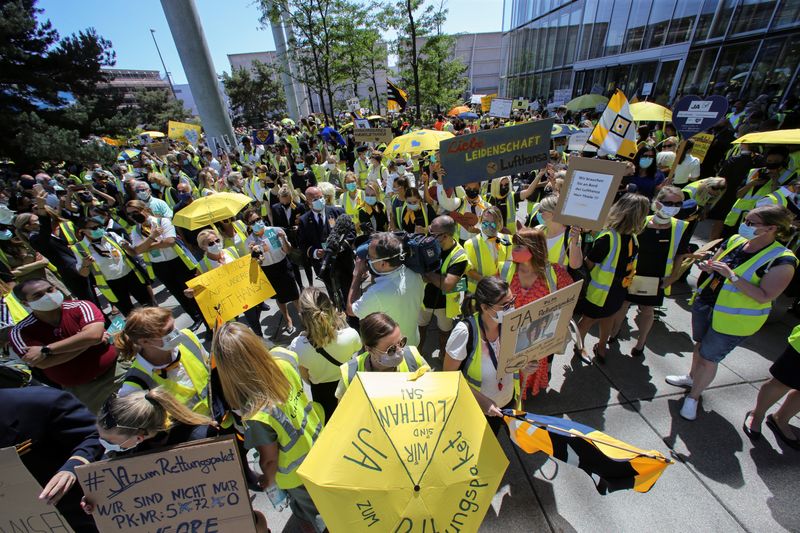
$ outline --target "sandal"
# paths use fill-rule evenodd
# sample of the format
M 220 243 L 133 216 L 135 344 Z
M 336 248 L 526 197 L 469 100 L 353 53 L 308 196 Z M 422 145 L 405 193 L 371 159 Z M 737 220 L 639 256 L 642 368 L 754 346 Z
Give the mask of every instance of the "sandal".
M 792 438 L 785 435 L 774 420 L 773 416 L 771 414 L 766 416 L 766 424 L 780 439 L 784 443 L 788 446 L 796 450 L 800 450 L 800 439 L 796 438 Z
M 572 354 L 576 357 L 579 357 L 582 362 L 587 365 L 591 365 L 593 363 L 593 359 L 587 354 L 582 350 L 576 347 L 574 349 L 574 354 Z
M 742 427 L 745 434 L 752 440 L 756 440 L 760 439 L 762 435 L 760 431 L 754 430 L 749 427 L 747 423 L 748 417 L 752 416 L 753 412 L 749 410 L 746 414 Z
M 631 349 L 631 357 L 644 357 L 645 354 L 644 349 L 638 349 L 635 347 Z
M 598 349 L 598 345 L 593 346 L 594 359 L 597 360 L 600 364 L 605 364 L 606 355 L 605 353 L 601 353 Z

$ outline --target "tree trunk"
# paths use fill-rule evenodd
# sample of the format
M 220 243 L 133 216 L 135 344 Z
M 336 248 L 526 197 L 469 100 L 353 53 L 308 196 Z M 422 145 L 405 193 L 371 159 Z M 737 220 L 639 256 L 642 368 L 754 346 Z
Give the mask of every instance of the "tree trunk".
M 416 35 L 416 28 L 411 4 L 411 0 L 406 0 L 406 4 L 409 20 L 409 24 L 411 43 L 411 58 L 410 58 L 413 76 L 416 113 L 417 119 L 421 119 L 420 90 L 417 56 Z

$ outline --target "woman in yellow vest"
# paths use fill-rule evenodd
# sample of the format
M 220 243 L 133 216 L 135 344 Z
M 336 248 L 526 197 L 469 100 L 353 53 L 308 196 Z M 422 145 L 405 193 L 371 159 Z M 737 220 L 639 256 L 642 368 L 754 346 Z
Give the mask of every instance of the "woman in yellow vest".
M 478 281 L 485 277 L 494 276 L 499 273 L 503 265 L 509 258 L 511 241 L 507 237 L 500 235 L 499 231 L 502 227 L 502 217 L 498 207 L 490 206 L 481 214 L 480 233 L 466 241 L 463 246 L 470 264 L 467 274 L 468 280 L 468 292 L 474 292 Z
M 622 307 L 617 315 L 613 329 L 614 337 L 618 336 L 619 329 L 626 319 L 627 312 L 631 304 L 638 305 L 636 344 L 631 350 L 631 357 L 643 357 L 645 344 L 655 319 L 655 308 L 663 305 L 664 296 L 669 294 L 671 285 L 677 278 L 672 276 L 674 270 L 677 274 L 683 258 L 688 254 L 689 235 L 687 231 L 689 224 L 685 221 L 674 218 L 681 209 L 683 198 L 682 191 L 673 185 L 661 188 L 652 204 L 653 215 L 647 217 L 647 223 L 643 232 L 637 237 L 639 248 L 636 273 Z
M 381 312 L 376 312 L 368 315 L 359 321 L 361 340 L 366 350 L 340 366 L 341 377 L 335 392 L 336 399 L 341 399 L 358 372 L 413 372 L 423 367 L 428 368 L 427 364 L 418 351 L 417 347 L 408 345 L 407 338 L 403 336 L 396 321 L 386 314 Z
M 355 225 L 360 232 L 367 235 L 378 232 L 384 232 L 388 230 L 389 225 L 389 221 L 384 204 L 379 201 L 380 195 L 380 186 L 374 182 L 368 182 L 364 190 L 364 198 L 358 209 L 358 223 Z
M 558 200 L 557 194 L 543 198 L 539 205 L 539 213 L 543 224 L 536 226 L 543 231 L 546 240 L 548 259 L 550 263 L 558 264 L 563 267 L 575 270 L 580 268 L 583 264 L 584 258 L 582 250 L 582 236 L 580 228 L 573 226 L 566 226 L 554 220 L 553 216 Z
M 749 438 L 756 440 L 761 437 L 761 424 L 765 417 L 769 428 L 786 444 L 796 450 L 800 450 L 800 443 L 789 421 L 800 412 L 800 325 L 796 325 L 789 336 L 787 348 L 770 367 L 772 378 L 761 386 L 754 409 L 746 414 L 743 429 Z M 780 408 L 772 414 L 766 415 L 767 411 L 785 396 L 785 398 Z
M 351 217 L 355 223 L 357 222 L 359 205 L 363 202 L 364 195 L 363 191 L 358 188 L 357 178 L 354 172 L 349 171 L 345 174 L 344 183 L 345 190 L 339 198 L 338 204 L 345 210 L 345 213 Z
M 598 322 L 600 330 L 597 343 L 593 350 L 594 355 L 601 363 L 605 361 L 607 345 L 614 323 L 614 317 L 624 303 L 628 286 L 635 273 L 638 253 L 638 244 L 636 235 L 643 231 L 651 202 L 643 195 L 629 193 L 622 196 L 612 207 L 609 213 L 605 229 L 598 234 L 585 260 L 590 270 L 590 278 L 585 280 L 586 288 L 585 294 L 579 302 L 575 312 L 582 315 L 578 323 L 578 331 L 582 340 L 593 325 Z M 593 360 L 585 351 L 576 349 L 576 353 L 585 363 L 590 364 Z
M 745 215 L 736 235 L 729 238 L 709 260 L 699 262 L 698 266 L 704 273 L 698 280 L 698 287 L 692 300 L 692 336 L 695 343 L 691 368 L 687 375 L 667 375 L 666 380 L 669 384 L 690 389 L 679 412 L 684 419 L 695 420 L 698 400 L 703 391 L 713 381 L 719 364 L 733 349 L 758 331 L 767 320 L 774 300 L 787 288 L 793 277 L 797 264 L 795 255 L 777 241 L 789 237 L 794 216 L 786 207 L 766 206 L 754 209 Z
M 298 371 L 296 354 L 279 348 L 268 349 L 264 342 L 242 324 L 234 322 L 221 325 L 214 338 L 212 351 L 226 403 L 241 417 L 244 427 L 244 446 L 257 449 L 262 474 L 259 483 L 275 507 L 285 507 L 287 498 L 292 511 L 298 518 L 311 524 L 318 533 L 324 531 L 325 526 L 297 471 L 320 433 L 323 423 L 304 392 L 301 378 Z
M 512 191 L 510 175 L 493 179 L 490 184 L 489 204 L 498 207 L 502 216 L 503 226 L 501 233 L 514 234 L 516 231 L 516 220 L 518 207 L 521 202 L 526 200 L 533 195 L 538 184 L 535 180 L 531 182 L 525 190 Z
M 414 188 L 406 189 L 404 201 L 397 213 L 399 224 L 399 229 L 408 233 L 427 234 L 429 225 L 435 217 L 435 213 L 430 204 L 424 203 L 418 189 Z
M 90 218 L 77 221 L 78 234 L 81 238 L 72 247 L 76 257 L 80 275 L 86 277 L 91 273 L 97 287 L 113 306 L 117 308 L 123 315 L 127 315 L 134 307 L 132 296 L 141 306 L 156 306 L 143 267 L 136 265 L 126 249 L 130 250 L 130 244 L 114 233 L 107 232 L 96 220 Z
M 503 425 L 501 409 L 518 406 L 520 388 L 519 373 L 509 374 L 498 374 L 497 365 L 500 352 L 501 324 L 505 313 L 514 308 L 515 298 L 507 283 L 498 277 L 488 277 L 480 280 L 474 295 L 467 295 L 461 309 L 466 318 L 455 326 L 447 342 L 445 359 L 443 365 L 443 371 L 461 371 L 471 387 L 477 401 L 488 418 L 489 423 L 496 435 Z
M 125 207 L 128 217 L 136 223 L 130 234 L 132 247 L 129 253 L 140 254 L 151 267 L 153 273 L 176 299 L 193 320 L 190 330 L 195 331 L 204 324 L 202 314 L 193 299 L 187 297 L 184 292 L 186 282 L 195 277 L 196 261 L 177 239 L 175 228 L 169 218 L 154 216 L 148 205 L 139 200 L 129 200 Z

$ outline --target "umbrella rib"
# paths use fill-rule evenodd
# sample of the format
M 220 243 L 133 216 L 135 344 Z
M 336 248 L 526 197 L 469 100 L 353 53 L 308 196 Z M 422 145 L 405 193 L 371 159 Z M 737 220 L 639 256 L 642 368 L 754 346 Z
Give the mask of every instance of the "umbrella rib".
M 453 412 L 459 396 L 460 388 L 458 385 L 456 388 L 456 394 L 452 404 L 450 408 L 450 411 L 447 415 L 443 423 L 441 431 L 434 447 L 433 448 L 434 455 L 438 447 L 439 443 L 449 420 L 449 419 Z M 420 475 L 418 482 L 414 484 L 419 486 L 422 480 L 430 465 L 433 460 L 433 456 L 428 462 Z

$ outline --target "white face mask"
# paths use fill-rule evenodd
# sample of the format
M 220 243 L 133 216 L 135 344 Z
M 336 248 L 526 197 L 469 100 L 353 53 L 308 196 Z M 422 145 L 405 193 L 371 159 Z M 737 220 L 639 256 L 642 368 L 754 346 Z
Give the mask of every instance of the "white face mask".
M 40 311 L 52 311 L 60 308 L 64 300 L 64 295 L 58 290 L 53 291 L 55 292 L 45 294 L 40 298 L 36 300 L 28 302 L 28 306 L 33 310 Z
M 134 448 L 138 445 L 138 441 L 135 445 L 128 448 L 123 448 L 122 445 L 112 443 L 102 438 L 97 438 L 107 453 L 111 452 L 115 452 L 117 453 L 130 450 Z
M 677 206 L 662 206 L 659 212 L 663 218 L 670 218 L 676 216 L 680 212 L 681 208 Z
M 181 334 L 178 330 L 174 329 L 169 333 L 162 337 L 162 350 L 166 351 L 170 351 L 178 347 L 181 343 Z
M 219 242 L 215 244 L 211 245 L 208 246 L 207 251 L 211 253 L 216 255 L 220 253 L 222 250 L 222 246 Z

